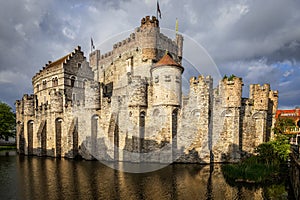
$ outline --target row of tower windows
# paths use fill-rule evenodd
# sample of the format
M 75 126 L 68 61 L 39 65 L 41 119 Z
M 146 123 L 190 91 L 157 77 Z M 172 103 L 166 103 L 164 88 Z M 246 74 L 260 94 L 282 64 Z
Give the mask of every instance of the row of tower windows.
M 164 75 L 164 81 L 167 82 L 171 82 L 171 75 Z M 175 76 L 175 81 L 176 83 L 180 83 L 180 77 L 179 76 Z M 159 83 L 159 76 L 155 76 L 154 78 L 154 82 L 157 83 Z
M 69 85 L 72 87 L 79 87 L 78 81 L 76 81 L 76 77 L 74 76 L 73 75 L 70 79 Z M 42 83 L 42 88 L 39 83 L 36 85 L 37 91 L 40 91 L 42 89 L 46 89 L 47 87 L 47 80 L 43 80 Z M 52 82 L 51 87 L 55 87 L 58 86 L 58 77 L 54 77 L 53 79 L 52 77 L 51 84 Z M 87 81 L 88 80 L 84 79 L 81 86 L 83 87 L 81 88 L 84 88 Z

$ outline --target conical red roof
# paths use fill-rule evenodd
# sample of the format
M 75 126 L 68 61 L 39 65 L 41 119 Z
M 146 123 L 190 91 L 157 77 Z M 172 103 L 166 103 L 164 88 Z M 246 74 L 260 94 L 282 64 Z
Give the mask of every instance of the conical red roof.
M 182 66 L 174 61 L 168 53 L 166 53 L 155 65 L 154 67 L 165 66 L 176 66 L 182 68 L 183 68 Z

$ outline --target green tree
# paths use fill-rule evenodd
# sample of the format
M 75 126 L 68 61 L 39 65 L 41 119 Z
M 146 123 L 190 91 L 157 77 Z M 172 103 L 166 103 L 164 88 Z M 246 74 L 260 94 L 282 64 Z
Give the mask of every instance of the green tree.
M 15 119 L 15 115 L 12 110 L 10 106 L 2 102 L 0 102 L 0 137 L 1 139 L 5 139 L 7 137 L 15 137 L 15 130 L 16 124 Z
M 296 126 L 294 120 L 289 118 L 278 118 L 278 119 L 275 124 L 274 129 L 274 133 L 277 134 L 284 134 L 285 132 L 285 130 L 286 128 Z
M 260 144 L 256 149 L 256 151 L 258 154 L 259 161 L 260 160 L 264 162 L 268 165 L 273 164 L 277 164 L 284 163 L 288 160 L 290 152 L 290 150 L 289 137 L 285 135 L 281 134 L 277 134 L 275 138 L 275 139 L 265 143 Z

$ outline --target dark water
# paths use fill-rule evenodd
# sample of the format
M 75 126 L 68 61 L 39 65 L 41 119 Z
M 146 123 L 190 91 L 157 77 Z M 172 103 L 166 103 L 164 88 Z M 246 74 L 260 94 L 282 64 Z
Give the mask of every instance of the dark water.
M 1 150 L 0 155 L 0 200 L 9 199 L 248 199 L 290 199 L 287 187 L 283 184 L 272 185 L 261 187 L 242 185 L 229 185 L 224 179 L 221 170 L 221 165 L 217 165 L 211 166 L 207 165 L 181 164 L 175 164 L 154 172 L 141 174 L 136 174 L 126 173 L 114 170 L 104 165 L 97 161 L 80 161 L 61 159 L 19 156 L 13 151 L 6 152 Z

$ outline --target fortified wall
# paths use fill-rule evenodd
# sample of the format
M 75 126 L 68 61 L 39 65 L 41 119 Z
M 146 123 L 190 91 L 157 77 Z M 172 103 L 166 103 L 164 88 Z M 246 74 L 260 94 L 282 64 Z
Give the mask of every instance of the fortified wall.
M 269 84 L 259 85 L 255 84 L 251 85 L 249 98 L 242 98 L 243 78 L 232 76 L 221 80 L 216 88 L 213 88 L 213 79 L 209 76 L 190 77 L 190 92 L 186 97 L 182 93 L 182 72 L 189 69 L 183 67 L 181 62 L 183 54 L 183 38 L 180 34 L 176 34 L 173 40 L 164 35 L 160 32 L 159 21 L 154 17 L 147 16 L 141 20 L 140 26 L 127 38 L 113 45 L 111 51 L 101 54 L 100 50 L 96 50 L 90 53 L 88 62 L 79 46 L 69 54 L 54 62 L 50 62 L 39 72 L 32 79 L 34 94 L 25 96 L 16 102 L 17 134 L 17 147 L 20 154 L 31 155 L 92 159 L 111 161 L 170 163 L 174 161 L 178 162 L 199 163 L 222 162 L 235 162 L 243 157 L 253 153 L 255 147 L 273 137 L 271 132 L 277 107 L 278 95 L 277 91 L 272 91 Z

